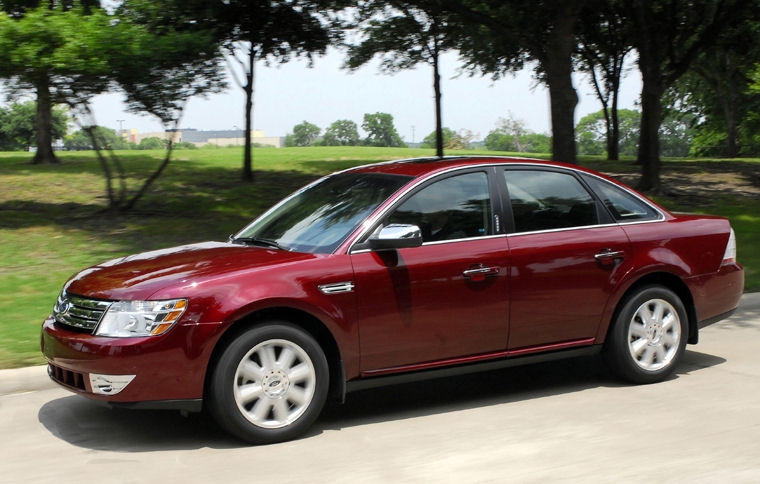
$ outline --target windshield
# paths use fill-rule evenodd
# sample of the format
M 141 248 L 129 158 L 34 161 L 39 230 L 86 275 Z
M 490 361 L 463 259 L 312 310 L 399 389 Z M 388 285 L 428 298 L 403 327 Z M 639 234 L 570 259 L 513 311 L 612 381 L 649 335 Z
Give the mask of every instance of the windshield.
M 348 172 L 329 176 L 286 199 L 237 234 L 232 240 L 255 243 L 260 240 L 269 245 L 275 244 L 286 250 L 316 253 L 331 253 L 355 230 L 362 221 L 384 201 L 409 181 L 412 177 L 389 174 Z

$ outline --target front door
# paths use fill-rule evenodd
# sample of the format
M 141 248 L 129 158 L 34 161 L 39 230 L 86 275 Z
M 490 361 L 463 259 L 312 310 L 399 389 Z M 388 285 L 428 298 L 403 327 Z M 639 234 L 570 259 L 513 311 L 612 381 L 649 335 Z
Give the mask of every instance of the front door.
M 363 251 L 351 255 L 355 276 L 361 351 L 361 370 L 367 374 L 399 367 L 410 366 L 504 350 L 506 346 L 508 307 L 507 249 L 505 237 L 494 233 L 494 219 L 487 171 L 473 171 L 436 180 L 418 189 L 399 204 L 382 222 L 419 225 L 423 235 L 423 246 L 387 251 Z

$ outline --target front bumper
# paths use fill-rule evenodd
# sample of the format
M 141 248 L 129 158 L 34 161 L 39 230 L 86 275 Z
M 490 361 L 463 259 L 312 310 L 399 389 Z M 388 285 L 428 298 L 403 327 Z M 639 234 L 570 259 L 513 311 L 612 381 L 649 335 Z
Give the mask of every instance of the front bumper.
M 129 338 L 112 338 L 72 332 L 57 326 L 50 316 L 42 325 L 41 350 L 49 364 L 49 374 L 53 380 L 70 390 L 91 398 L 105 401 L 127 403 L 165 401 L 198 400 L 202 398 L 206 370 L 214 347 L 222 332 L 221 323 L 182 324 L 181 321 L 165 334 L 151 337 Z M 134 375 L 119 391 L 107 391 L 107 381 L 116 384 Z

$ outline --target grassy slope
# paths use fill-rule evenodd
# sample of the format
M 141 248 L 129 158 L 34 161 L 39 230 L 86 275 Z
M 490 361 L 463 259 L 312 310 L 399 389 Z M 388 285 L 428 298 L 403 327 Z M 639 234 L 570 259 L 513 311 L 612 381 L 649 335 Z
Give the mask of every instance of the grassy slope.
M 251 185 L 239 181 L 242 152 L 239 148 L 181 150 L 151 191 L 130 215 L 103 212 L 106 205 L 104 180 L 94 155 L 89 152 L 61 153 L 63 164 L 59 166 L 30 166 L 26 154 L 0 152 L 0 326 L 0 368 L 42 363 L 39 353 L 39 325 L 50 310 L 63 283 L 76 271 L 101 261 L 139 251 L 204 240 L 222 240 L 285 195 L 323 174 L 356 165 L 392 159 L 433 155 L 433 150 L 354 147 L 322 147 L 314 148 L 254 149 L 255 184 Z M 760 289 L 760 230 L 760 201 L 753 199 L 738 201 L 723 197 L 695 208 L 667 198 L 658 200 L 670 208 L 719 214 L 730 217 L 737 231 L 740 259 L 747 269 L 747 288 Z M 127 184 L 133 188 L 159 162 L 162 152 L 126 151 L 117 153 L 124 161 L 128 175 Z M 636 171 L 629 162 L 610 163 L 594 157 L 584 157 L 581 163 L 598 170 L 621 173 Z

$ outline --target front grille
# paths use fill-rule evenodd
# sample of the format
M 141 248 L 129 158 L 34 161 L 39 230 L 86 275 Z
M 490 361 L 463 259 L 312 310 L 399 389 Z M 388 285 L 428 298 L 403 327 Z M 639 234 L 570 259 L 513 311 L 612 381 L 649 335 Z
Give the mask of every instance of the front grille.
M 51 364 L 48 364 L 48 372 L 51 378 L 60 384 L 82 391 L 86 391 L 84 380 L 85 376 L 84 374 L 67 370 Z
M 96 300 L 62 292 L 57 301 L 53 311 L 53 316 L 57 324 L 74 331 L 92 333 L 95 329 L 106 311 L 111 304 L 111 301 Z

